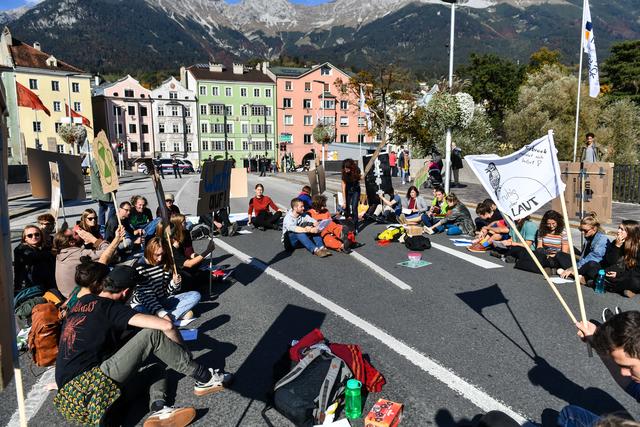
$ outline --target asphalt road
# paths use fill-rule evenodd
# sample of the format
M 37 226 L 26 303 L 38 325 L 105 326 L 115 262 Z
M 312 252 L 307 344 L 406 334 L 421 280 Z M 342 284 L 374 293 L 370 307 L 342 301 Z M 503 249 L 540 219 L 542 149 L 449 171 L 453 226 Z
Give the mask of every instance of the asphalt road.
M 215 263 L 236 266 L 236 284 L 215 286 L 212 297 L 197 307 L 197 320 L 188 327 L 198 327 L 199 339 L 188 344 L 199 361 L 237 373 L 233 389 L 199 399 L 192 394 L 192 380 L 174 375 L 175 405 L 194 405 L 198 410 L 197 426 L 288 426 L 288 422 L 272 409 L 263 413 L 266 394 L 271 387 L 273 366 L 291 342 L 317 327 L 333 342 L 359 344 L 388 381 L 381 393 L 367 396 L 366 411 L 379 396 L 405 404 L 406 426 L 451 425 L 492 409 L 506 409 L 522 419 L 553 426 L 555 413 L 568 403 L 581 405 L 599 414 L 626 410 L 636 419 L 640 414 L 634 401 L 618 388 L 597 356 L 589 359 L 584 345 L 576 338 L 575 329 L 541 276 L 517 271 L 486 254 L 472 255 L 441 235 L 432 236 L 432 242 L 440 245 L 424 252 L 423 258 L 433 264 L 415 270 L 396 265 L 406 259 L 407 249 L 397 243 L 387 247 L 378 247 L 373 239 L 383 226 L 368 226 L 358 237 L 365 245 L 354 255 L 337 254 L 322 260 L 301 249 L 289 254 L 282 249 L 280 232 L 249 230 L 253 233 L 223 239 L 214 253 Z M 30 407 L 30 425 L 65 425 L 52 406 L 53 393 L 42 391 L 48 376 L 21 356 L 26 393 L 30 393 L 29 404 L 40 403 L 41 407 Z M 180 180 L 164 179 L 165 191 L 175 193 L 178 206 L 186 213 L 195 213 L 198 178 L 185 176 Z M 584 289 L 588 317 L 599 318 L 603 306 L 619 305 L 624 311 L 637 308 L 635 302 L 612 294 L 600 295 Z M 280 178 L 262 178 L 267 194 L 282 206 L 298 193 L 299 185 Z M 125 184 L 120 191 L 122 200 L 136 193 L 147 197 L 154 212 L 157 205 L 150 179 Z M 6 425 L 16 414 L 15 390 L 13 384 L 0 394 L 0 425 Z M 127 425 L 140 423 L 146 415 L 146 397 L 140 396 L 126 415 Z M 578 316 L 576 292 L 573 285 L 560 285 L 560 291 Z M 67 208 L 68 222 L 73 223 L 87 203 Z M 233 199 L 231 212 L 246 212 L 247 199 Z M 17 230 L 33 220 L 34 216 L 14 218 L 10 225 Z M 248 187 L 252 188 L 259 178 L 251 175 Z M 206 243 L 197 241 L 196 251 Z

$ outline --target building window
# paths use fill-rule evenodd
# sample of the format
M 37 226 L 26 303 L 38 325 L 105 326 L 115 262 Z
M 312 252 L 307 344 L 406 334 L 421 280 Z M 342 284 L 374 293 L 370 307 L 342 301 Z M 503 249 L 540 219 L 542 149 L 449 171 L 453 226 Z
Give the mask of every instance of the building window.
M 290 91 L 292 90 L 292 82 L 290 81 L 285 81 L 285 90 Z
M 143 147 L 143 151 L 145 152 L 149 152 L 150 150 L 150 146 L 148 142 L 143 142 L 142 147 Z
M 58 101 L 54 101 L 53 104 L 53 108 L 54 112 L 60 112 L 61 110 L 61 103 Z
M 346 116 L 341 116 L 340 119 L 340 126 L 347 126 L 349 125 L 348 121 L 348 117 Z
M 331 75 L 331 68 L 327 66 L 325 66 L 321 68 L 321 75 Z
M 171 115 L 174 116 L 178 116 L 178 107 L 176 106 L 171 106 Z
M 291 115 L 285 115 L 284 118 L 284 124 L 287 125 L 293 125 L 293 116 Z
M 29 88 L 32 90 L 38 90 L 38 83 L 37 79 L 29 79 Z
M 128 115 L 133 116 L 135 116 L 135 106 L 128 106 Z
M 137 152 L 138 150 L 138 143 L 136 142 L 130 142 L 130 151 L 133 152 Z
M 241 126 L 241 133 L 243 134 L 247 134 L 249 130 L 249 124 L 247 123 L 242 123 Z
M 365 123 L 365 118 L 363 117 L 358 117 L 358 126 L 360 127 L 364 127 Z
M 140 105 L 139 110 L 140 116 L 144 117 L 147 116 L 147 107 L 141 106 Z
M 184 107 L 184 113 L 185 117 L 191 117 L 191 112 L 189 111 L 191 111 L 189 107 Z
M 258 88 L 254 88 L 254 89 L 253 93 L 254 97 L 260 97 L 260 89 Z
M 247 88 L 240 88 L 240 96 L 243 97 L 247 97 Z
M 212 96 L 219 96 L 219 87 L 215 86 L 212 86 Z
M 201 133 L 209 133 L 209 128 L 208 123 L 201 123 Z
M 160 123 L 159 126 L 159 133 L 164 133 L 165 131 L 165 125 L 162 123 Z
M 201 143 L 201 148 L 204 152 L 205 151 L 209 150 L 209 142 L 206 140 L 202 140 Z
M 249 142 L 245 140 L 243 140 L 242 143 L 242 150 L 244 151 L 248 151 L 250 150 L 249 146 Z
M 212 130 L 211 133 L 217 134 L 224 133 L 224 129 L 223 124 L 219 123 L 215 123 L 211 125 Z
M 123 125 L 119 123 L 117 123 L 113 126 L 115 127 L 115 131 L 117 135 L 121 135 L 123 132 Z
M 36 132 L 41 132 L 41 122 L 39 121 L 33 121 L 33 131 Z
M 147 124 L 142 124 L 141 126 L 141 130 L 142 134 L 148 134 L 149 132 L 149 128 Z
M 223 108 L 224 106 L 220 104 L 211 104 L 213 105 L 209 105 L 210 109 L 210 114 L 213 115 L 222 115 L 223 113 Z
M 206 86 L 199 86 L 199 95 L 202 96 L 206 96 L 207 94 Z
M 60 89 L 59 85 L 59 81 L 51 81 L 52 91 L 59 91 Z
M 264 107 L 265 106 L 256 105 L 252 105 L 251 108 L 251 115 L 254 116 L 263 116 L 265 112 Z
M 72 83 L 72 92 L 77 93 L 81 92 L 80 91 L 80 87 L 79 83 L 74 83 L 76 82 Z M 131 91 L 131 96 L 133 96 L 133 91 Z M 125 91 L 125 96 L 127 96 L 126 93 L 128 91 Z
M 340 102 L 340 109 L 343 110 L 348 110 L 348 101 L 343 100 L 341 101 Z
M 308 109 L 312 108 L 312 100 L 310 99 L 303 99 L 303 108 Z
M 335 100 L 331 99 L 325 99 L 324 102 L 324 109 L 335 109 Z
M 227 140 L 226 146 L 227 144 L 227 150 L 234 150 L 234 142 L 231 140 Z
M 248 114 L 248 107 L 246 105 L 242 105 L 241 108 L 241 115 L 243 116 L 247 116 Z
M 312 89 L 311 82 L 305 82 L 304 89 L 307 92 L 311 92 Z
M 290 108 L 292 107 L 292 103 L 291 98 L 283 98 L 283 108 Z
M 129 124 L 129 133 L 137 133 L 137 128 L 136 124 Z
M 231 97 L 233 96 L 232 92 L 232 88 L 228 87 L 226 87 L 225 90 L 225 96 L 227 97 Z
M 169 92 L 169 99 L 177 99 L 178 97 L 178 96 L 177 92 Z
M 202 115 L 206 115 L 207 113 L 207 105 L 200 105 L 200 114 Z
M 365 141 L 365 135 L 363 134 L 358 134 L 358 143 L 364 143 Z
M 59 153 L 64 154 L 64 145 L 60 144 L 57 144 L 56 147 L 56 151 Z
M 233 106 L 229 105 L 227 106 L 226 107 L 226 115 L 228 116 L 232 116 L 233 114 Z
M 265 106 L 265 114 L 268 118 L 269 117 L 272 115 L 272 107 L 269 107 Z
M 268 88 L 265 88 L 265 97 L 270 98 L 272 97 L 272 89 Z
M 224 146 L 224 141 L 212 141 L 212 150 L 215 151 L 222 151 Z
M 192 143 L 190 142 L 186 142 L 186 149 L 184 149 L 188 152 L 191 152 L 192 150 Z
M 313 124 L 312 121 L 313 120 L 311 115 L 305 115 L 304 118 L 304 125 L 307 126 L 311 126 Z
M 79 112 L 83 111 L 82 110 L 81 103 L 79 102 L 74 102 L 73 107 L 74 111 Z
M 166 148 L 166 143 L 163 141 L 161 141 L 160 144 L 160 150 L 161 152 L 165 152 L 167 151 Z
M 173 123 L 172 128 L 173 133 L 179 133 L 179 126 L 178 124 L 174 124 Z
M 311 144 L 312 142 L 312 135 L 310 134 L 304 134 L 303 137 L 303 143 L 306 144 Z
M 125 97 L 134 97 L 134 91 L 130 89 L 125 89 L 124 94 Z
M 163 117 L 164 115 L 164 107 L 162 106 L 158 106 L 158 115 L 159 117 Z
M 340 142 L 342 143 L 346 143 L 348 139 L 348 135 L 344 134 L 341 134 L 340 137 Z
M 62 123 L 56 122 L 55 125 L 55 131 L 57 134 L 59 130 L 62 125 Z
M 180 144 L 178 142 L 174 142 L 173 147 L 173 151 L 177 152 L 180 151 Z

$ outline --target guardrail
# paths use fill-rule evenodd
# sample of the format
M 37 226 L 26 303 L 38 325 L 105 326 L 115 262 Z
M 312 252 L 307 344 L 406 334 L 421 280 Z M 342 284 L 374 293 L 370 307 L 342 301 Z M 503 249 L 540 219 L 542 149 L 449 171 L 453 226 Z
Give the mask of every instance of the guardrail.
M 636 203 L 640 203 L 640 165 L 615 165 L 613 173 L 613 200 L 620 202 Z

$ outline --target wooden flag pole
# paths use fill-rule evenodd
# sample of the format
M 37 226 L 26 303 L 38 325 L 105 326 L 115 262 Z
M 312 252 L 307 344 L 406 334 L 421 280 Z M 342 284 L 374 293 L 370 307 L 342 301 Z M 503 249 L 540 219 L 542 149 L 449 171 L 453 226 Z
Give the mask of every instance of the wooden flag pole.
M 559 292 L 556 286 L 550 279 L 546 272 L 533 252 L 530 247 L 526 244 L 526 240 L 522 236 L 520 232 L 511 218 L 503 212 L 502 213 L 503 217 L 508 223 L 511 229 L 513 229 L 520 241 L 524 246 L 527 252 L 541 272 L 547 282 L 574 324 L 578 323 L 577 320 L 571 311 L 566 302 L 562 296 Z
M 171 256 L 174 273 L 175 275 L 179 274 L 177 272 L 177 268 L 175 264 L 175 260 L 173 254 L 173 250 L 171 241 L 170 230 L 168 226 L 165 230 L 166 237 L 169 245 L 169 248 Z

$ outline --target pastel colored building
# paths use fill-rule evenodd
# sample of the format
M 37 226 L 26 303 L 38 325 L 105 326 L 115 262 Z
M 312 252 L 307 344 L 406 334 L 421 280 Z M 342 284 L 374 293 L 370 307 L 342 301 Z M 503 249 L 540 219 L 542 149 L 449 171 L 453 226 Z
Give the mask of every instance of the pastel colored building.
M 280 67 L 276 66 L 268 68 L 268 74 L 276 81 L 278 136 L 280 141 L 286 142 L 286 150 L 289 155 L 293 154 L 295 164 L 301 164 L 303 159 L 313 148 L 319 157 L 322 146 L 313 140 L 313 131 L 317 124 L 323 121 L 328 125 L 335 125 L 334 141 L 341 143 L 355 143 L 368 141 L 372 138 L 366 136 L 365 119 L 359 115 L 358 97 L 347 90 L 342 90 L 342 86 L 336 83 L 340 81 L 346 85 L 352 76 L 327 62 L 323 64 L 308 68 Z M 325 153 L 331 151 L 330 144 L 325 146 Z
M 162 157 L 178 157 L 187 159 L 197 166 L 199 159 L 197 132 L 197 104 L 195 92 L 187 89 L 174 77 L 170 77 L 157 88 L 151 91 L 153 118 L 154 137 L 156 142 L 156 149 Z
M 181 83 L 188 89 L 196 92 L 197 100 L 197 114 L 201 161 L 232 156 L 238 162 L 251 157 L 264 156 L 270 159 L 276 158 L 275 129 L 275 111 L 276 102 L 275 83 L 267 74 L 265 67 L 250 68 L 240 64 L 233 64 L 231 68 L 223 64 L 209 63 L 194 65 L 181 69 Z
M 104 130 L 110 143 L 114 146 L 120 141 L 123 145 L 123 154 L 124 160 L 130 160 L 134 161 L 139 158 L 155 157 L 156 152 L 153 123 L 151 91 L 145 88 L 135 79 L 128 75 L 112 83 L 105 83 L 94 88 L 93 95 L 93 102 L 95 125 L 95 131 Z
M 77 154 L 78 147 L 67 144 L 57 134 L 58 128 L 64 123 L 75 123 L 86 128 L 88 140 L 93 139 L 94 133 L 93 114 L 91 96 L 91 74 L 58 59 L 52 55 L 43 51 L 41 45 L 37 42 L 29 45 L 13 37 L 9 29 L 5 26 L 0 37 L 0 77 L 5 88 L 7 105 L 9 114 L 8 127 L 9 134 L 8 145 L 8 159 L 10 164 L 27 164 L 26 148 L 34 148 L 64 153 Z M 17 83 L 23 86 L 46 107 L 50 114 L 28 107 L 18 106 Z M 86 118 L 85 123 L 90 126 L 83 125 L 82 117 Z

